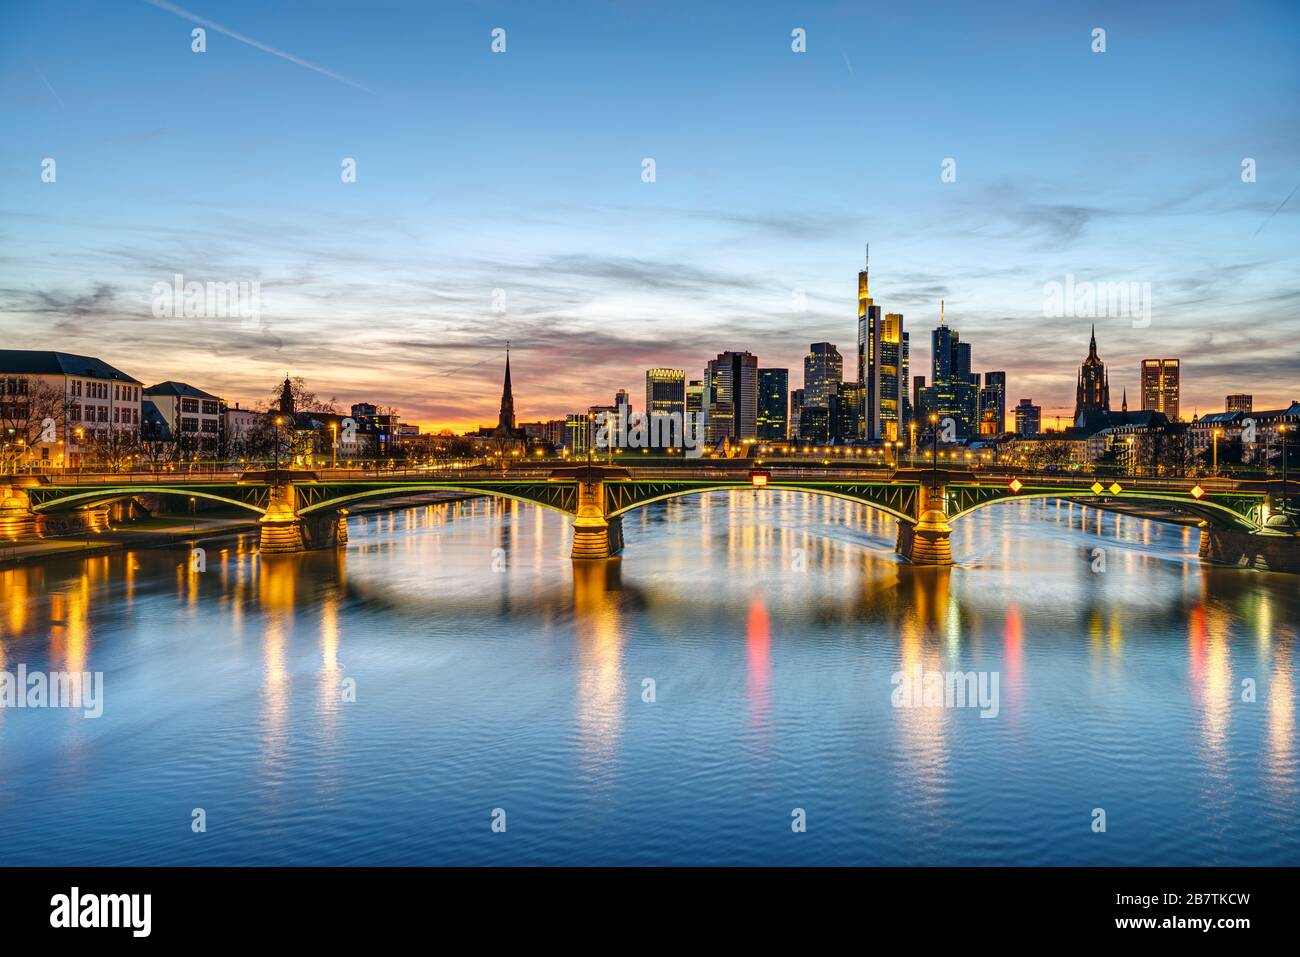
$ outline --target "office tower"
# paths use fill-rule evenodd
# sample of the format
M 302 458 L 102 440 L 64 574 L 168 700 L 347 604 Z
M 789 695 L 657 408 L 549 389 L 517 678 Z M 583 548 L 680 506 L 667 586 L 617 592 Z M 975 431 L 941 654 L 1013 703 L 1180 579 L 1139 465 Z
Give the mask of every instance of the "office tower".
M 566 415 L 564 430 L 565 437 L 564 443 L 571 454 L 585 454 L 589 447 L 589 442 L 591 435 L 591 429 L 588 417 L 585 413 L 574 413 Z
M 686 410 L 686 390 L 685 375 L 682 370 L 655 368 L 646 371 L 646 412 L 650 414 L 684 414 Z
M 1041 407 L 1034 405 L 1030 398 L 1022 398 L 1014 410 L 1015 424 L 1015 431 L 1018 436 L 1031 437 L 1039 435 L 1041 431 Z
M 1080 368 L 1077 384 L 1074 423 L 1077 427 L 1084 425 L 1084 417 L 1091 412 L 1110 412 L 1109 398 L 1108 375 L 1104 364 L 1098 357 L 1094 325 L 1090 341 L 1089 352 Z
M 861 389 L 865 400 L 861 418 L 864 425 L 864 437 L 871 439 L 879 438 L 877 432 L 880 419 L 881 358 L 882 328 L 881 307 L 874 305 L 869 293 L 869 243 L 863 268 L 858 275 L 858 357 L 856 383 Z M 809 382 L 805 376 L 805 388 Z M 832 393 L 828 388 L 827 397 Z
M 1234 394 L 1226 397 L 1226 412 L 1244 412 L 1248 413 L 1253 411 L 1253 396 L 1249 394 Z
M 971 373 L 971 349 L 969 344 L 960 342 L 959 334 L 946 325 L 942 299 L 940 325 L 932 331 L 932 384 L 922 391 L 922 400 L 926 406 L 927 418 L 934 414 L 940 422 L 950 417 L 955 421 L 959 436 L 967 436 L 976 433 L 978 422 L 978 376 Z
M 871 440 L 898 440 L 904 425 L 904 412 L 907 401 L 907 371 L 904 353 L 905 335 L 903 331 L 903 316 L 899 314 L 887 314 L 877 326 L 880 331 L 879 340 L 876 344 L 876 368 L 869 377 L 876 387 L 873 417 L 864 430 L 864 435 Z
M 804 437 L 800 430 L 801 414 L 805 404 L 804 400 L 805 392 L 802 388 L 790 391 L 790 438 L 799 439 Z
M 1180 364 L 1179 359 L 1143 359 L 1141 370 L 1142 409 L 1163 412 L 1169 421 L 1177 421 L 1179 416 Z
M 626 406 L 625 415 L 630 415 L 632 411 L 632 405 L 629 393 L 624 389 L 618 389 L 615 395 L 614 408 L 620 408 Z
M 899 378 L 899 387 L 901 392 L 902 412 L 900 423 L 900 435 L 908 430 L 913 420 L 913 406 L 911 394 L 910 359 L 910 336 L 905 331 L 902 335 L 901 350 L 901 364 Z
M 863 429 L 862 418 L 865 396 L 863 388 L 850 382 L 841 382 L 830 398 L 828 420 L 829 438 L 837 442 L 844 443 L 855 441 L 861 436 Z
M 804 360 L 804 405 L 825 408 L 829 406 L 829 399 L 842 379 L 842 357 L 834 345 L 828 342 L 812 343 L 809 352 Z
M 984 385 L 980 392 L 980 434 L 999 435 L 1005 430 L 1005 419 L 1006 373 L 1002 371 L 991 371 L 984 373 Z
M 828 407 L 804 405 L 800 410 L 799 431 L 800 440 L 817 444 L 824 444 L 830 440 L 831 430 L 831 411 Z
M 785 441 L 788 437 L 788 369 L 769 368 L 758 370 L 759 392 L 757 431 L 757 436 L 760 440 L 773 441 Z
M 705 375 L 707 409 L 706 416 L 706 433 L 710 446 L 729 439 L 733 444 L 757 437 L 758 372 L 757 358 L 749 352 L 728 351 L 720 354 L 708 363 Z
M 912 421 L 916 423 L 919 431 L 924 429 L 929 421 L 929 410 L 924 401 L 924 394 L 926 387 L 926 377 L 922 375 L 912 376 Z

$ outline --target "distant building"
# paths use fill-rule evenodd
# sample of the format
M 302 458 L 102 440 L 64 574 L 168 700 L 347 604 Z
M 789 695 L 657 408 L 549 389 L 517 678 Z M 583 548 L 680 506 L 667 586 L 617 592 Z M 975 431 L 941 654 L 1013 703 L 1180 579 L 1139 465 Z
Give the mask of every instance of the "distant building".
M 683 428 L 686 422 L 684 416 L 686 412 L 686 387 L 684 370 L 657 368 L 646 371 L 646 413 L 652 415 L 674 415 L 682 417 Z M 652 439 L 661 436 L 660 430 L 654 429 L 650 431 Z
M 922 390 L 919 403 L 926 407 L 926 419 L 922 424 L 928 426 L 928 417 L 935 416 L 940 424 L 949 417 L 955 421 L 958 436 L 967 437 L 978 433 L 979 393 L 978 376 L 971 371 L 971 344 L 961 342 L 957 331 L 947 326 L 942 299 L 940 325 L 932 331 L 932 353 L 931 384 Z
M 1014 410 L 1015 426 L 1015 432 L 1018 436 L 1027 437 L 1038 436 L 1041 432 L 1041 407 L 1032 403 L 1030 398 L 1022 398 Z
M 908 395 L 909 373 L 906 349 L 907 337 L 903 330 L 903 316 L 899 314 L 886 314 L 883 320 L 879 345 L 879 386 L 874 417 L 864 429 L 864 437 L 877 440 L 898 440 L 904 425 L 909 404 Z
M 812 343 L 804 361 L 804 406 L 828 407 L 830 398 L 843 378 L 843 358 L 833 343 L 826 342 Z
M 797 439 L 802 437 L 800 429 L 801 416 L 804 405 L 805 389 L 797 389 L 790 392 L 790 421 L 789 438 Z
M 728 351 L 720 354 L 708 363 L 704 380 L 707 404 L 706 419 L 706 441 L 711 447 L 726 441 L 736 444 L 757 438 L 758 390 L 758 373 L 757 358 L 749 352 Z
M 759 394 L 757 428 L 757 439 L 769 441 L 784 441 L 789 437 L 788 386 L 788 369 L 769 368 L 758 370 Z
M 1253 396 L 1249 394 L 1233 394 L 1226 397 L 1225 404 L 1225 411 L 1230 412 L 1251 412 L 1253 407 Z
M 1177 421 L 1179 417 L 1180 381 L 1180 361 L 1176 359 L 1143 359 L 1141 368 L 1142 409 L 1162 412 L 1171 421 Z
M 829 439 L 835 443 L 846 444 L 858 441 L 863 433 L 862 411 L 865 406 L 865 394 L 862 388 L 853 383 L 841 382 L 830 400 L 828 421 Z
M 984 385 L 980 392 L 980 435 L 999 435 L 1005 431 L 1006 406 L 1006 373 L 1002 371 L 989 371 L 984 374 Z
M 241 408 L 237 402 L 233 408 L 225 407 L 222 426 L 228 457 L 239 457 L 245 454 L 251 442 L 262 426 L 266 413 Z
M 143 383 L 99 359 L 61 352 L 0 349 L 0 445 L 5 446 L 5 463 L 57 466 L 76 466 L 94 461 L 122 465 L 133 455 L 138 444 Z
M 1076 390 L 1076 403 L 1074 415 L 1074 426 L 1083 426 L 1086 417 L 1091 413 L 1110 411 L 1108 376 L 1105 366 L 1098 356 L 1094 325 L 1090 341 L 1089 352 L 1080 368 Z
M 224 450 L 225 401 L 219 397 L 186 383 L 169 380 L 144 389 L 142 394 L 154 405 L 156 412 L 166 420 L 172 441 L 176 443 L 176 455 L 183 458 L 216 459 Z

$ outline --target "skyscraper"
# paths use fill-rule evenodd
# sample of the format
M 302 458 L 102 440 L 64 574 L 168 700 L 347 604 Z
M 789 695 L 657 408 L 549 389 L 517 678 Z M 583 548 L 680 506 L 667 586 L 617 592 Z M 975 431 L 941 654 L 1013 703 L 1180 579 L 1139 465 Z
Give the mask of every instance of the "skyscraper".
M 727 440 L 736 443 L 757 437 L 758 371 L 756 357 L 748 352 L 727 351 L 708 363 L 705 374 L 706 428 L 706 441 L 712 446 Z
M 684 370 L 655 368 L 646 371 L 646 412 L 650 414 L 684 413 L 686 409 L 685 398 L 686 394 Z
M 760 440 L 775 441 L 785 441 L 788 437 L 788 370 L 775 368 L 758 369 L 759 393 L 757 427 L 757 436 Z
M 921 402 L 925 405 L 927 417 L 934 414 L 940 422 L 947 418 L 953 418 L 960 436 L 976 434 L 978 430 L 978 376 L 971 374 L 971 346 L 967 343 L 962 343 L 958 333 L 946 324 L 942 299 L 940 325 L 932 331 L 932 385 L 922 390 Z
M 858 327 L 857 331 L 858 355 L 856 382 L 863 392 L 864 406 L 860 416 L 863 426 L 863 437 L 870 439 L 879 438 L 878 431 L 881 414 L 880 410 L 882 321 L 880 307 L 874 304 L 869 291 L 869 247 L 868 243 L 863 268 L 858 275 Z
M 1163 412 L 1169 421 L 1177 421 L 1179 416 L 1180 364 L 1179 359 L 1143 359 L 1141 370 L 1142 409 Z
M 1108 375 L 1104 364 L 1098 357 L 1094 325 L 1091 337 L 1088 355 L 1081 366 L 1078 376 L 1074 420 L 1075 426 L 1083 426 L 1085 417 L 1092 411 L 1110 412 L 1109 398 Z
M 1233 394 L 1226 397 L 1225 407 L 1227 412 L 1251 412 L 1253 409 L 1253 396 L 1249 394 Z
M 804 360 L 804 407 L 828 408 L 829 399 L 842 379 L 843 359 L 834 344 L 827 342 L 811 343 L 809 352 Z
M 1022 398 L 1014 410 L 1015 424 L 1015 431 L 1018 436 L 1031 437 L 1039 435 L 1041 430 L 1041 407 L 1033 404 L 1030 398 Z
M 999 435 L 1005 430 L 1006 392 L 1006 373 L 1002 371 L 989 371 L 984 374 L 984 385 L 980 392 L 980 434 Z
M 682 426 L 684 431 L 687 421 L 684 417 L 686 410 L 685 374 L 683 370 L 656 368 L 646 371 L 646 398 L 645 411 L 648 416 L 675 414 L 681 418 Z M 651 428 L 650 433 L 652 440 L 675 434 L 670 430 L 666 432 L 658 428 Z M 669 439 L 663 439 L 666 445 Z
M 865 431 L 866 437 L 873 440 L 898 440 L 904 427 L 904 411 L 907 404 L 907 368 L 904 350 L 906 339 L 903 329 L 903 315 L 895 313 L 886 315 L 878 326 L 880 333 L 876 354 L 876 370 L 870 377 L 877 385 L 874 414 Z
M 805 393 L 803 389 L 797 389 L 790 392 L 790 425 L 789 434 L 792 439 L 804 438 L 800 430 L 800 425 Z

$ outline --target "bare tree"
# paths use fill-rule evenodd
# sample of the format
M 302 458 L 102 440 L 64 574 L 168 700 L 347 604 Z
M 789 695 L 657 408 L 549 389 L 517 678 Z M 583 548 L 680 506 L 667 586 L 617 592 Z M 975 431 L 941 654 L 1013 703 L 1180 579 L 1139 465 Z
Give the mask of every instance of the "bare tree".
M 6 378 L 0 380 L 0 445 L 4 447 L 6 471 L 16 470 L 39 444 L 57 442 L 68 417 L 67 401 L 62 391 L 40 379 Z

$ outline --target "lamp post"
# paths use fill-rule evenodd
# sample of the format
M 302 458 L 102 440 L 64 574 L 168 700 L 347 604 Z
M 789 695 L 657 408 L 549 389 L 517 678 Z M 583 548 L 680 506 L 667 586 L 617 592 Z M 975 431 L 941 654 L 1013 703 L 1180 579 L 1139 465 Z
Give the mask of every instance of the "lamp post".
M 938 430 L 937 426 L 938 418 L 937 414 L 930 414 L 930 421 L 932 425 L 933 437 L 932 460 L 932 473 L 937 481 Z
M 1278 427 L 1279 434 L 1281 437 L 1283 504 L 1283 513 L 1289 517 L 1289 502 L 1287 469 L 1288 465 L 1287 458 L 1287 425 L 1281 422 Z
M 338 435 L 338 424 L 333 422 L 330 426 L 332 434 L 332 460 L 331 467 L 336 469 L 337 465 Z
M 1212 430 L 1212 441 L 1213 455 L 1212 470 L 1215 477 L 1218 477 L 1217 454 L 1217 446 L 1218 440 L 1221 430 L 1217 428 Z
M 275 467 L 278 471 L 280 467 L 280 430 L 284 421 L 283 417 L 277 415 L 273 421 L 276 427 L 275 434 Z

